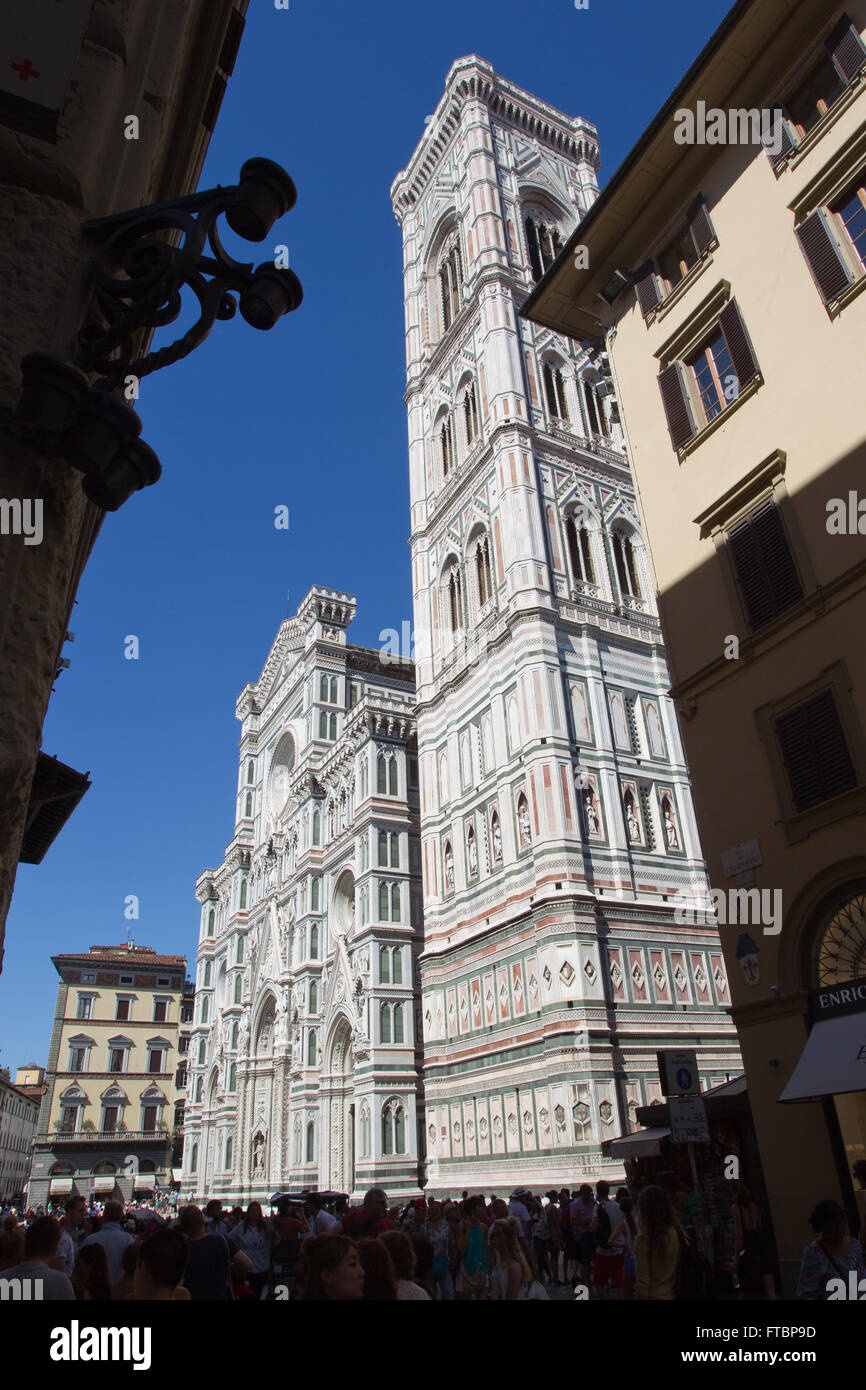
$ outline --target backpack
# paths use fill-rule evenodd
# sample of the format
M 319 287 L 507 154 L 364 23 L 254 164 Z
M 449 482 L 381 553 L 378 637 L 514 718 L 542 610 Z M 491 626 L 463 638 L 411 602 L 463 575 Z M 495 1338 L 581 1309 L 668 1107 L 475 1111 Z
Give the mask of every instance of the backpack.
M 596 1208 L 596 1228 L 595 1235 L 598 1247 L 604 1249 L 608 1248 L 612 1232 L 611 1218 L 605 1206 L 600 1202 Z
M 680 1254 L 677 1275 L 677 1298 L 681 1300 L 705 1300 L 714 1298 L 716 1293 L 714 1272 L 710 1263 L 678 1226 L 677 1233 L 680 1249 Z

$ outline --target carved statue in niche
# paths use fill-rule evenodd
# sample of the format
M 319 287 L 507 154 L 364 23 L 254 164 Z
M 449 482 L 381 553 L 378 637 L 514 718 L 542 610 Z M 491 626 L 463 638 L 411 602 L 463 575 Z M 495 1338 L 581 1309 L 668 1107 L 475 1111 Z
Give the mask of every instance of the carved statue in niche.
M 521 845 L 529 845 L 531 842 L 531 831 L 529 814 L 527 804 L 525 800 L 521 800 L 518 810 L 519 833 Z
M 478 865 L 476 842 L 474 834 L 470 834 L 468 838 L 468 863 L 470 876 L 476 874 Z
M 492 821 L 492 838 L 493 856 L 496 861 L 501 860 L 502 856 L 502 840 L 501 829 L 498 817 Z
M 592 788 L 586 788 L 584 792 L 584 807 L 589 834 L 599 834 L 599 823 L 598 814 L 593 799 Z
M 634 803 L 632 797 L 627 794 L 625 799 L 626 821 L 629 840 L 638 841 L 640 838 L 640 826 L 636 815 Z
M 679 848 L 678 834 L 671 810 L 668 804 L 665 809 L 664 822 L 664 826 L 667 843 L 669 848 Z
M 260 1133 L 255 1136 L 253 1143 L 253 1174 L 260 1174 L 264 1172 L 264 1149 L 265 1147 L 263 1135 Z
M 250 1030 L 249 1015 L 245 1012 L 241 1018 L 239 1029 L 239 1034 L 238 1049 L 241 1056 L 247 1055 Z
M 447 845 L 445 853 L 445 875 L 446 885 L 449 891 L 453 891 L 455 885 L 453 856 L 450 845 Z

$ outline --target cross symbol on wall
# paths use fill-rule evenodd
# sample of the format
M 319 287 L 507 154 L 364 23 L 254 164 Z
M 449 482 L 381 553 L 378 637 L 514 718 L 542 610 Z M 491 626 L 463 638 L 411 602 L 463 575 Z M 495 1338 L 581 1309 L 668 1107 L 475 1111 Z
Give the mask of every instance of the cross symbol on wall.
M 31 77 L 38 78 L 42 75 L 33 68 L 29 58 L 22 63 L 16 63 L 14 62 L 10 65 L 12 69 L 18 71 L 20 80 L 25 82 Z

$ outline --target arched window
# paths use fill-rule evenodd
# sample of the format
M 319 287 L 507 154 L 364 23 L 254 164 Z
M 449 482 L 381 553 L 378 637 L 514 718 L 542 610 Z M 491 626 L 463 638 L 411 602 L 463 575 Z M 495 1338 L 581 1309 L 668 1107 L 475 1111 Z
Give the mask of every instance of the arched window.
M 317 983 L 314 979 L 309 986 L 309 1005 L 308 1012 L 312 1015 L 316 1013 L 318 1008 L 318 987 Z
M 319 735 L 320 739 L 327 739 L 328 735 L 328 714 L 324 711 L 320 711 L 319 718 Z
M 395 1100 L 389 1100 L 383 1108 L 382 1117 L 382 1150 L 384 1155 L 401 1154 L 405 1152 L 405 1113 L 403 1107 Z
M 389 762 L 388 774 L 389 788 L 389 795 L 396 797 L 398 794 L 398 768 L 396 756 L 392 756 Z
M 390 834 L 390 863 L 392 867 L 399 867 L 400 861 L 400 856 L 399 852 L 400 846 L 400 839 L 397 833 Z
M 236 1050 L 238 1045 L 238 1022 L 236 1019 L 232 1024 L 230 1039 L 230 1046 L 231 1050 Z
M 614 529 L 612 539 L 616 569 L 621 593 L 636 598 L 641 597 L 638 581 L 633 546 L 630 537 L 618 529 Z
M 198 1155 L 198 1144 L 194 1143 L 191 1151 L 189 1172 L 193 1173 L 197 1173 Z
M 371 1135 L 370 1112 L 365 1102 L 360 1111 L 359 1128 L 359 1150 L 360 1156 L 365 1157 L 369 1156 L 371 1144 Z
M 383 1155 L 391 1155 L 394 1151 L 394 1134 L 393 1115 L 390 1106 L 386 1106 L 383 1111 L 382 1116 L 382 1149 Z
M 205 995 L 202 999 L 200 1021 L 203 1023 L 207 1023 L 209 1018 L 209 997 Z
M 244 958 L 244 938 L 240 935 L 237 940 L 236 955 L 236 964 L 239 965 L 243 964 Z
M 251 818 L 253 813 L 253 798 L 252 793 L 247 793 L 245 799 L 245 818 Z
M 388 921 L 389 898 L 388 885 L 384 882 L 380 882 L 379 887 L 379 921 Z
M 199 1076 L 196 1082 L 195 1099 L 196 1103 L 201 1103 L 203 1096 L 203 1078 Z
M 568 411 L 562 370 L 550 363 L 544 362 L 542 370 L 542 374 L 546 398 L 550 413 L 553 417 L 567 422 L 570 418 Z
M 377 756 L 377 792 L 380 794 L 387 794 L 387 776 L 388 772 L 387 765 L 387 760 L 384 754 L 380 753 Z
M 401 922 L 401 904 L 400 885 L 396 883 L 391 885 L 391 922 Z
M 553 222 L 547 223 L 537 216 L 528 216 L 525 220 L 525 225 L 531 268 L 534 281 L 538 281 L 553 262 L 562 249 L 563 244 L 559 230 Z
M 569 555 L 574 580 L 595 584 L 594 568 L 592 563 L 590 541 L 588 531 L 584 524 L 577 525 L 573 517 L 569 517 L 566 522 L 566 535 Z
M 309 1165 L 315 1161 L 315 1128 L 314 1124 L 311 1120 L 307 1125 L 306 1134 L 306 1161 Z
M 307 1060 L 308 1066 L 315 1066 L 317 1058 L 317 1045 L 315 1032 L 311 1030 L 308 1035 Z
M 590 431 L 595 434 L 603 433 L 600 423 L 600 412 L 593 383 L 584 380 L 583 385 Z
M 450 571 L 447 582 L 449 612 L 451 631 L 455 633 L 459 632 L 463 626 L 463 615 L 462 588 L 459 568 L 455 564 Z
M 233 1093 L 236 1089 L 236 1062 L 231 1062 L 229 1067 L 228 1076 L 228 1090 Z
M 380 947 L 379 959 L 380 963 L 380 983 L 391 983 L 390 972 L 390 968 L 391 956 L 390 949 L 386 947 Z
M 211 986 L 212 970 L 212 964 L 210 960 L 206 960 L 204 967 L 203 988 L 208 988 Z
M 360 764 L 360 800 L 366 799 L 368 788 L 368 766 L 366 756 L 362 756 Z
M 247 883 L 246 879 L 242 879 L 240 884 L 239 905 L 239 910 L 244 911 L 247 906 Z
M 320 900 L 320 883 L 319 879 L 314 877 L 312 881 L 311 890 L 311 911 L 318 911 Z
M 230 1136 L 226 1141 L 225 1149 L 224 1166 L 225 1169 L 229 1169 L 232 1163 L 233 1149 L 233 1141 Z
M 320 843 L 321 826 L 320 817 L 320 813 L 317 807 L 313 812 L 312 823 L 312 844 L 317 847 Z
M 320 674 L 320 700 L 326 702 L 328 699 L 328 677 L 324 674 Z
M 318 957 L 318 926 L 314 923 L 310 928 L 310 948 L 309 953 L 311 959 L 316 960 Z
M 400 984 L 403 982 L 402 959 L 402 949 L 396 946 L 392 951 L 392 971 L 394 984 Z
M 388 865 L 388 833 L 381 830 L 378 834 L 378 865 L 381 867 Z
M 235 975 L 233 1003 L 237 1005 L 241 1003 L 243 978 L 241 973 L 239 972 Z
M 404 1043 L 404 1038 L 403 1007 L 399 1003 L 393 1006 L 393 1039 L 394 1043 Z
M 467 446 L 471 446 L 475 441 L 479 431 L 479 423 L 474 382 L 470 383 L 465 390 L 463 398 L 463 406 Z
M 380 1041 L 384 1044 L 388 1044 L 392 1042 L 391 1016 L 391 1005 L 384 1003 L 380 1005 Z
M 212 907 L 208 912 L 207 925 L 207 934 L 209 937 L 213 936 L 215 928 L 215 911 Z
M 488 536 L 485 534 L 479 538 L 475 548 L 475 560 L 479 607 L 483 608 L 492 595 L 492 577 Z
M 206 1041 L 204 1037 L 199 1039 L 198 1056 L 198 1063 L 201 1067 L 205 1064 L 206 1050 Z
M 254 782 L 254 760 L 249 758 L 247 765 L 247 771 L 246 780 L 249 785 Z
M 362 887 L 360 891 L 360 918 L 361 924 L 365 924 L 368 919 L 368 902 L 367 887 Z
M 439 449 L 443 478 L 448 476 L 454 465 L 454 450 L 453 425 L 451 417 L 447 415 L 443 419 L 439 434 Z
M 463 274 L 459 243 L 455 240 L 448 249 L 440 265 L 439 276 L 440 299 L 442 316 L 442 327 L 443 335 L 448 330 L 461 309 Z

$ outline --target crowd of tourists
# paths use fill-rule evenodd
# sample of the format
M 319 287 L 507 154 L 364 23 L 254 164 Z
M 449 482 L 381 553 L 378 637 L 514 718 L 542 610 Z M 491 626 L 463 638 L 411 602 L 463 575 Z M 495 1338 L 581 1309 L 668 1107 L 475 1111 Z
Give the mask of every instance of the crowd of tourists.
M 96 1211 L 78 1194 L 67 1198 L 61 1214 L 6 1212 L 0 1229 L 0 1279 L 39 1278 L 43 1300 L 108 1301 L 122 1299 L 181 1301 L 275 1300 L 332 1301 L 541 1301 L 556 1297 L 609 1300 L 709 1299 L 720 1295 L 705 1248 L 707 1235 L 700 1194 L 679 1186 L 646 1185 L 635 1195 L 622 1185 L 612 1197 L 607 1181 L 539 1195 L 518 1187 L 508 1197 L 463 1194 L 461 1200 L 420 1198 L 392 1206 L 383 1188 L 372 1188 L 357 1207 L 335 1193 L 277 1197 L 267 1218 L 259 1201 L 225 1212 L 218 1198 L 201 1207 L 187 1204 L 169 1221 L 153 1207 L 109 1202 Z M 818 1203 L 809 1218 L 816 1237 L 804 1249 L 797 1298 L 824 1299 L 831 1279 L 866 1278 L 863 1230 L 851 1237 L 845 1211 L 830 1199 Z M 730 1296 L 776 1298 L 773 1265 L 759 1209 L 744 1182 L 738 1184 L 731 1210 L 737 1254 Z

